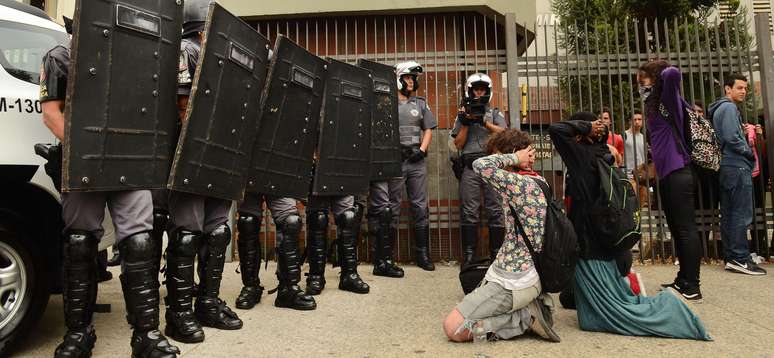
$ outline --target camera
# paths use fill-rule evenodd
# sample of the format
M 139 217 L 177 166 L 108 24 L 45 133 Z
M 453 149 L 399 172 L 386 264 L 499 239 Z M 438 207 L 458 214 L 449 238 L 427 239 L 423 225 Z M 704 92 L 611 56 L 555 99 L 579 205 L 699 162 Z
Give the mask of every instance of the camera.
M 463 104 L 466 113 L 472 116 L 477 117 L 483 117 L 486 113 L 487 105 L 489 101 L 488 96 L 484 96 L 477 98 L 467 98 L 463 100 Z

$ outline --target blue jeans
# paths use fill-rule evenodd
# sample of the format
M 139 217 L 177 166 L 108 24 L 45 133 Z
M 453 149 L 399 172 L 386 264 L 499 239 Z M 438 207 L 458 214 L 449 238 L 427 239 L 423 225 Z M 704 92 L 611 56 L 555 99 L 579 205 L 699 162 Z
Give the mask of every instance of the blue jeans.
M 735 260 L 743 262 L 749 259 L 749 252 L 747 238 L 747 230 L 752 222 L 753 214 L 753 189 L 751 169 L 726 166 L 721 166 L 719 175 L 720 187 L 720 203 L 721 219 L 720 223 L 725 259 L 726 261 Z

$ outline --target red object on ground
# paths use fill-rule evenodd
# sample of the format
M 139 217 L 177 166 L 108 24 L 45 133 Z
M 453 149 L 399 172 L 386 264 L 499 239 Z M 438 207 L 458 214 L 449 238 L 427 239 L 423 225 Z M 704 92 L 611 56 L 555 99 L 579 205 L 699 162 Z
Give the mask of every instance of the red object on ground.
M 638 275 L 634 272 L 630 272 L 627 276 L 628 279 L 633 293 L 636 295 L 640 295 L 641 293 L 640 283 L 638 277 Z

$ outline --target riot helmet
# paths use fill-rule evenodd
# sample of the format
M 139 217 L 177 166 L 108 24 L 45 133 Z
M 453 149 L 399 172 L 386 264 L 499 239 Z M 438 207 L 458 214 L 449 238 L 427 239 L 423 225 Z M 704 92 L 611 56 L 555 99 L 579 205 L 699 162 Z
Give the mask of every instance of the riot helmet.
M 196 33 L 203 31 L 209 9 L 210 4 L 214 2 L 213 0 L 187 0 L 184 2 L 183 17 L 183 30 L 182 35 L 184 38 Z
M 476 73 L 469 76 L 466 81 L 465 86 L 465 94 L 464 92 L 465 99 L 474 99 L 475 95 L 473 90 L 476 88 L 485 87 L 486 92 L 481 98 L 481 102 L 488 104 L 491 98 L 492 92 L 492 82 L 491 78 L 487 75 L 482 73 Z
M 419 87 L 418 76 L 423 73 L 423 69 L 421 65 L 414 61 L 408 61 L 406 62 L 402 62 L 395 65 L 395 70 L 397 78 L 397 84 L 398 88 L 403 95 L 407 96 L 411 93 L 408 90 L 407 83 L 403 79 L 403 75 L 408 75 L 412 76 L 414 82 L 413 91 L 417 91 Z

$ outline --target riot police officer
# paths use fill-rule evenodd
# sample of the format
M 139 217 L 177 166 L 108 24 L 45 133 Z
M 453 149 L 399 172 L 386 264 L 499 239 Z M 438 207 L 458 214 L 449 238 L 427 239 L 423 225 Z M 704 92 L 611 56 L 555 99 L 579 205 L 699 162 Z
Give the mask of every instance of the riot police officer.
M 432 130 L 437 127 L 437 122 L 424 97 L 415 96 L 419 86 L 418 77 L 424 71 L 416 61 L 400 62 L 395 66 L 398 85 L 399 113 L 399 131 L 403 162 L 402 166 L 403 178 L 373 184 L 371 190 L 371 206 L 377 208 L 389 198 L 389 213 L 384 210 L 374 210 L 374 212 L 392 216 L 389 234 L 380 236 L 387 239 L 381 243 L 393 242 L 397 234 L 403 188 L 405 183 L 414 222 L 415 244 L 415 257 L 417 265 L 425 270 L 431 271 L 435 268 L 429 257 L 428 247 L 429 241 L 429 222 L 427 164 L 425 159 L 432 139 Z M 397 273 L 393 265 L 389 265 L 388 269 Z M 388 258 L 385 254 L 378 256 Z M 389 251 L 385 248 L 382 252 Z
M 337 231 L 336 243 L 338 264 L 341 268 L 339 284 L 339 289 L 356 293 L 365 294 L 370 291 L 369 285 L 362 280 L 357 271 L 357 238 L 356 233 L 360 223 L 354 196 L 350 195 L 325 197 L 312 195 L 306 208 L 307 224 L 307 257 L 309 264 L 306 291 L 307 295 L 317 295 L 321 293 L 326 283 L 324 276 L 327 254 L 326 236 L 327 237 L 329 217 L 329 210 L 333 213 Z
M 486 155 L 486 142 L 491 134 L 503 131 L 506 125 L 504 117 L 498 109 L 489 107 L 492 91 L 492 80 L 485 74 L 479 72 L 469 76 L 466 81 L 463 105 L 460 109 L 451 135 L 454 139 L 454 143 L 457 149 L 461 151 L 461 158 L 464 165 L 459 182 L 459 190 L 462 207 L 461 214 L 461 237 L 463 257 L 463 265 L 469 263 L 473 260 L 477 240 L 478 242 L 482 189 L 484 194 L 484 207 L 488 217 L 490 258 L 494 259 L 503 242 L 505 232 L 503 220 L 503 213 L 497 193 L 482 180 L 472 169 L 472 163 L 477 159 Z
M 277 273 L 279 283 L 275 303 L 275 307 L 284 307 L 299 310 L 313 310 L 317 307 L 314 298 L 304 293 L 298 285 L 300 281 L 301 262 L 298 245 L 298 239 L 301 229 L 301 221 L 295 199 L 289 198 L 280 198 L 262 194 L 247 193 L 245 199 L 239 206 L 239 218 L 237 224 L 239 234 L 238 243 L 238 248 L 243 287 L 236 301 L 236 307 L 240 309 L 249 309 L 259 302 L 264 289 L 260 284 L 259 272 L 261 257 L 261 248 L 259 236 L 262 218 L 262 203 L 266 201 L 277 229 L 276 234 Z
M 64 313 L 67 330 L 62 343 L 56 348 L 55 357 L 89 357 L 96 341 L 96 335 L 92 320 L 95 306 L 97 287 L 95 262 L 99 240 L 103 233 L 102 223 L 106 204 L 110 212 L 115 227 L 116 245 L 122 253 L 121 274 L 120 278 L 127 312 L 126 317 L 133 330 L 131 341 L 132 355 L 136 357 L 160 358 L 175 357 L 179 352 L 178 348 L 171 345 L 159 330 L 159 290 L 158 271 L 160 242 L 153 239 L 150 233 L 153 223 L 151 194 L 149 190 L 126 190 L 122 191 L 83 191 L 62 193 L 62 215 L 64 223 L 63 264 L 63 291 Z M 43 58 L 43 67 L 40 79 L 40 100 L 43 106 L 43 121 L 58 139 L 65 141 L 64 134 L 65 120 L 63 111 L 66 94 L 70 56 L 68 47 L 60 45 L 49 51 Z
M 200 342 L 204 340 L 202 325 L 219 329 L 233 330 L 242 328 L 243 323 L 219 296 L 220 286 L 225 260 L 226 248 L 231 239 L 231 231 L 227 224 L 231 201 L 176 191 L 170 191 L 168 201 L 169 213 L 167 259 L 167 289 L 166 334 L 175 340 L 186 343 Z M 205 21 L 211 0 L 191 0 L 184 3 L 183 39 L 181 43 L 180 63 L 178 77 L 178 105 L 180 120 L 184 118 L 200 54 Z M 194 292 L 194 260 L 198 256 L 198 292 Z M 192 297 L 197 294 L 195 307 L 192 311 Z

